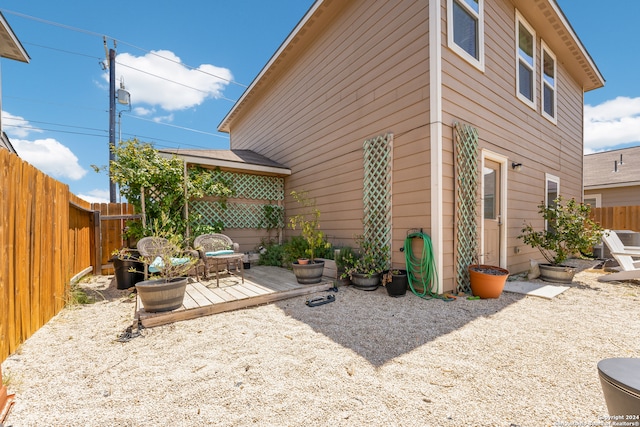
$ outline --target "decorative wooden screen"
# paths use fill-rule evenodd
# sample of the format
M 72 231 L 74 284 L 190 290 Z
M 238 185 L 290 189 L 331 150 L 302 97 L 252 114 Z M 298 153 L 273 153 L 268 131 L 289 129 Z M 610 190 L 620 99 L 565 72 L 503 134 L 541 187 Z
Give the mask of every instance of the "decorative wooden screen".
M 457 291 L 470 292 L 468 266 L 477 261 L 478 247 L 478 226 L 477 222 L 478 210 L 478 130 L 467 124 L 454 123 L 455 155 L 456 222 L 456 269 Z
M 390 252 L 391 244 L 391 151 L 393 134 L 389 133 L 365 141 L 363 145 L 364 159 L 364 185 L 363 190 L 364 212 L 364 238 L 375 243 L 380 248 L 387 246 Z
M 221 176 L 225 181 L 229 182 L 234 193 L 233 199 L 264 200 L 268 203 L 241 203 L 234 201 L 228 201 L 226 209 L 222 209 L 217 202 L 209 200 L 192 200 L 189 204 L 189 212 L 201 215 L 201 221 L 206 225 L 215 225 L 219 220 L 223 223 L 225 228 L 259 228 L 264 227 L 265 213 L 268 209 L 272 214 L 279 216 L 277 228 L 284 228 L 284 210 L 282 206 L 268 202 L 284 200 L 284 179 L 280 177 L 247 174 L 222 171 Z

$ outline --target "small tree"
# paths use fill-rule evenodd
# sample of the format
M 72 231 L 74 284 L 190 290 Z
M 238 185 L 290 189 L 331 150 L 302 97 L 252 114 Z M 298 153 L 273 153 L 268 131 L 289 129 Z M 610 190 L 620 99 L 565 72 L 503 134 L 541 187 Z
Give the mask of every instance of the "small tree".
M 309 256 L 312 263 L 317 255 L 319 249 L 326 249 L 331 245 L 325 239 L 325 235 L 320 229 L 320 225 L 319 221 L 320 215 L 320 211 L 316 208 L 315 200 L 309 199 L 305 191 L 300 192 L 292 191 L 290 194 L 299 205 L 303 208 L 303 212 L 294 216 L 289 219 L 289 225 L 292 230 L 300 229 L 302 235 L 308 245 L 306 252 Z
M 183 215 L 185 203 L 191 198 L 200 198 L 206 196 L 216 196 L 222 207 L 226 208 L 226 198 L 232 195 L 229 183 L 222 179 L 219 171 L 195 167 L 188 170 L 188 178 L 185 182 L 183 161 L 175 156 L 168 158 L 160 156 L 159 152 L 151 144 L 132 139 L 120 143 L 114 150 L 116 160 L 110 163 L 110 170 L 113 181 L 119 185 L 121 195 L 125 197 L 129 203 L 133 204 L 137 212 L 142 212 L 143 193 L 147 225 L 146 230 L 139 221 L 129 221 L 127 235 L 138 239 L 151 234 L 150 224 L 165 214 L 166 220 L 162 220 L 162 226 L 184 236 L 187 229 L 187 222 Z M 205 232 L 218 232 L 223 229 L 223 224 L 217 224 Z
M 602 236 L 603 230 L 601 226 L 590 219 L 590 207 L 571 198 L 564 206 L 562 202 L 562 197 L 558 197 L 550 207 L 543 203 L 538 206 L 546 225 L 546 229 L 536 232 L 531 224 L 525 224 L 521 231 L 522 233 L 518 238 L 531 247 L 539 249 L 544 258 L 552 265 L 559 265 L 567 259 L 570 255 L 578 253 L 587 253 L 592 247 L 598 243 Z

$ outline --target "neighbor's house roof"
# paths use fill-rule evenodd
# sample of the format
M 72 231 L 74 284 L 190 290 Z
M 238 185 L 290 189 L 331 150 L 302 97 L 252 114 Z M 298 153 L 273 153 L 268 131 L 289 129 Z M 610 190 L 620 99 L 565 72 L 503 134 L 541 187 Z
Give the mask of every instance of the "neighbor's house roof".
M 604 86 L 604 79 L 596 65 L 555 0 L 511 0 L 515 7 L 526 16 L 528 22 L 532 25 L 558 58 L 562 58 L 563 65 L 582 87 L 585 92 Z M 230 132 L 231 122 L 256 98 L 260 91 L 269 86 L 270 79 L 287 69 L 289 62 L 294 61 L 297 52 L 308 48 L 324 25 L 343 7 L 346 0 L 335 1 L 327 0 L 316 0 L 304 16 L 263 68 L 218 126 L 220 132 Z
M 640 146 L 584 155 L 584 189 L 589 190 L 619 187 L 636 186 L 640 185 Z
M 6 20 L 0 12 L 0 57 L 16 60 L 22 62 L 28 63 L 31 59 Z
M 231 169 L 264 174 L 270 174 L 282 176 L 287 176 L 292 174 L 290 169 L 255 152 L 250 150 L 214 150 L 192 149 L 161 149 L 160 153 L 168 156 L 175 155 L 187 163 Z

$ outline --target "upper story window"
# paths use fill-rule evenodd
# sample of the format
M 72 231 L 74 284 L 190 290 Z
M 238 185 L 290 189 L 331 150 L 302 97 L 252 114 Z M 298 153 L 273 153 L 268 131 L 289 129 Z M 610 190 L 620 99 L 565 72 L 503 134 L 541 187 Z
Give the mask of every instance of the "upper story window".
M 555 56 L 544 42 L 542 42 L 542 62 L 541 66 L 542 86 L 542 115 L 554 123 L 557 123 L 556 108 L 557 104 L 556 89 L 556 58 Z
M 484 27 L 483 6 L 484 0 L 447 0 L 448 46 L 459 55 L 464 58 L 477 68 L 484 72 Z
M 535 73 L 536 67 L 536 36 L 531 26 L 516 12 L 516 55 L 517 61 L 516 76 L 517 96 L 524 102 L 535 109 L 536 107 L 536 95 L 535 97 L 536 87 L 535 83 L 536 77 Z

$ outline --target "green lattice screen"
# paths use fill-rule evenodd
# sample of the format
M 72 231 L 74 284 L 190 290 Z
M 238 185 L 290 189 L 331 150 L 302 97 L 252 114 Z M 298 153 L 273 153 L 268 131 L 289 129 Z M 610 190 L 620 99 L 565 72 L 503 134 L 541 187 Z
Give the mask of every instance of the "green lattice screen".
M 275 205 L 227 202 L 227 210 L 221 208 L 218 203 L 206 200 L 195 200 L 190 202 L 189 207 L 190 213 L 201 215 L 201 222 L 205 225 L 215 225 L 217 221 L 222 221 L 225 228 L 264 228 L 265 206 L 270 206 L 274 212 L 279 212 L 279 222 L 276 228 L 284 228 L 284 210 L 281 206 Z
M 226 228 L 264 228 L 265 212 L 266 207 L 270 207 L 273 212 L 279 214 L 279 223 L 277 228 L 284 228 L 284 211 L 282 207 L 271 203 L 264 203 L 254 204 L 248 203 L 228 202 L 226 210 L 221 208 L 217 202 L 206 200 L 191 200 L 189 204 L 189 212 L 193 214 L 200 214 L 204 225 L 213 225 L 220 219 Z M 284 178 L 280 177 L 256 175 L 222 171 L 220 176 L 229 182 L 234 194 L 233 198 L 239 198 L 253 200 L 275 201 L 284 200 Z
M 456 266 L 457 291 L 470 292 L 468 266 L 477 261 L 478 245 L 477 215 L 478 197 L 478 130 L 467 124 L 454 123 L 455 154 L 456 190 L 456 239 L 457 243 Z
M 232 188 L 234 191 L 235 197 L 256 200 L 284 200 L 284 178 L 280 177 L 258 175 L 246 174 L 223 171 L 221 173 L 222 178 L 232 183 Z
M 375 243 L 381 248 L 387 245 L 390 253 L 391 243 L 391 146 L 394 135 L 390 133 L 364 141 L 363 145 L 364 159 L 364 186 L 363 190 L 364 212 L 364 238 Z

